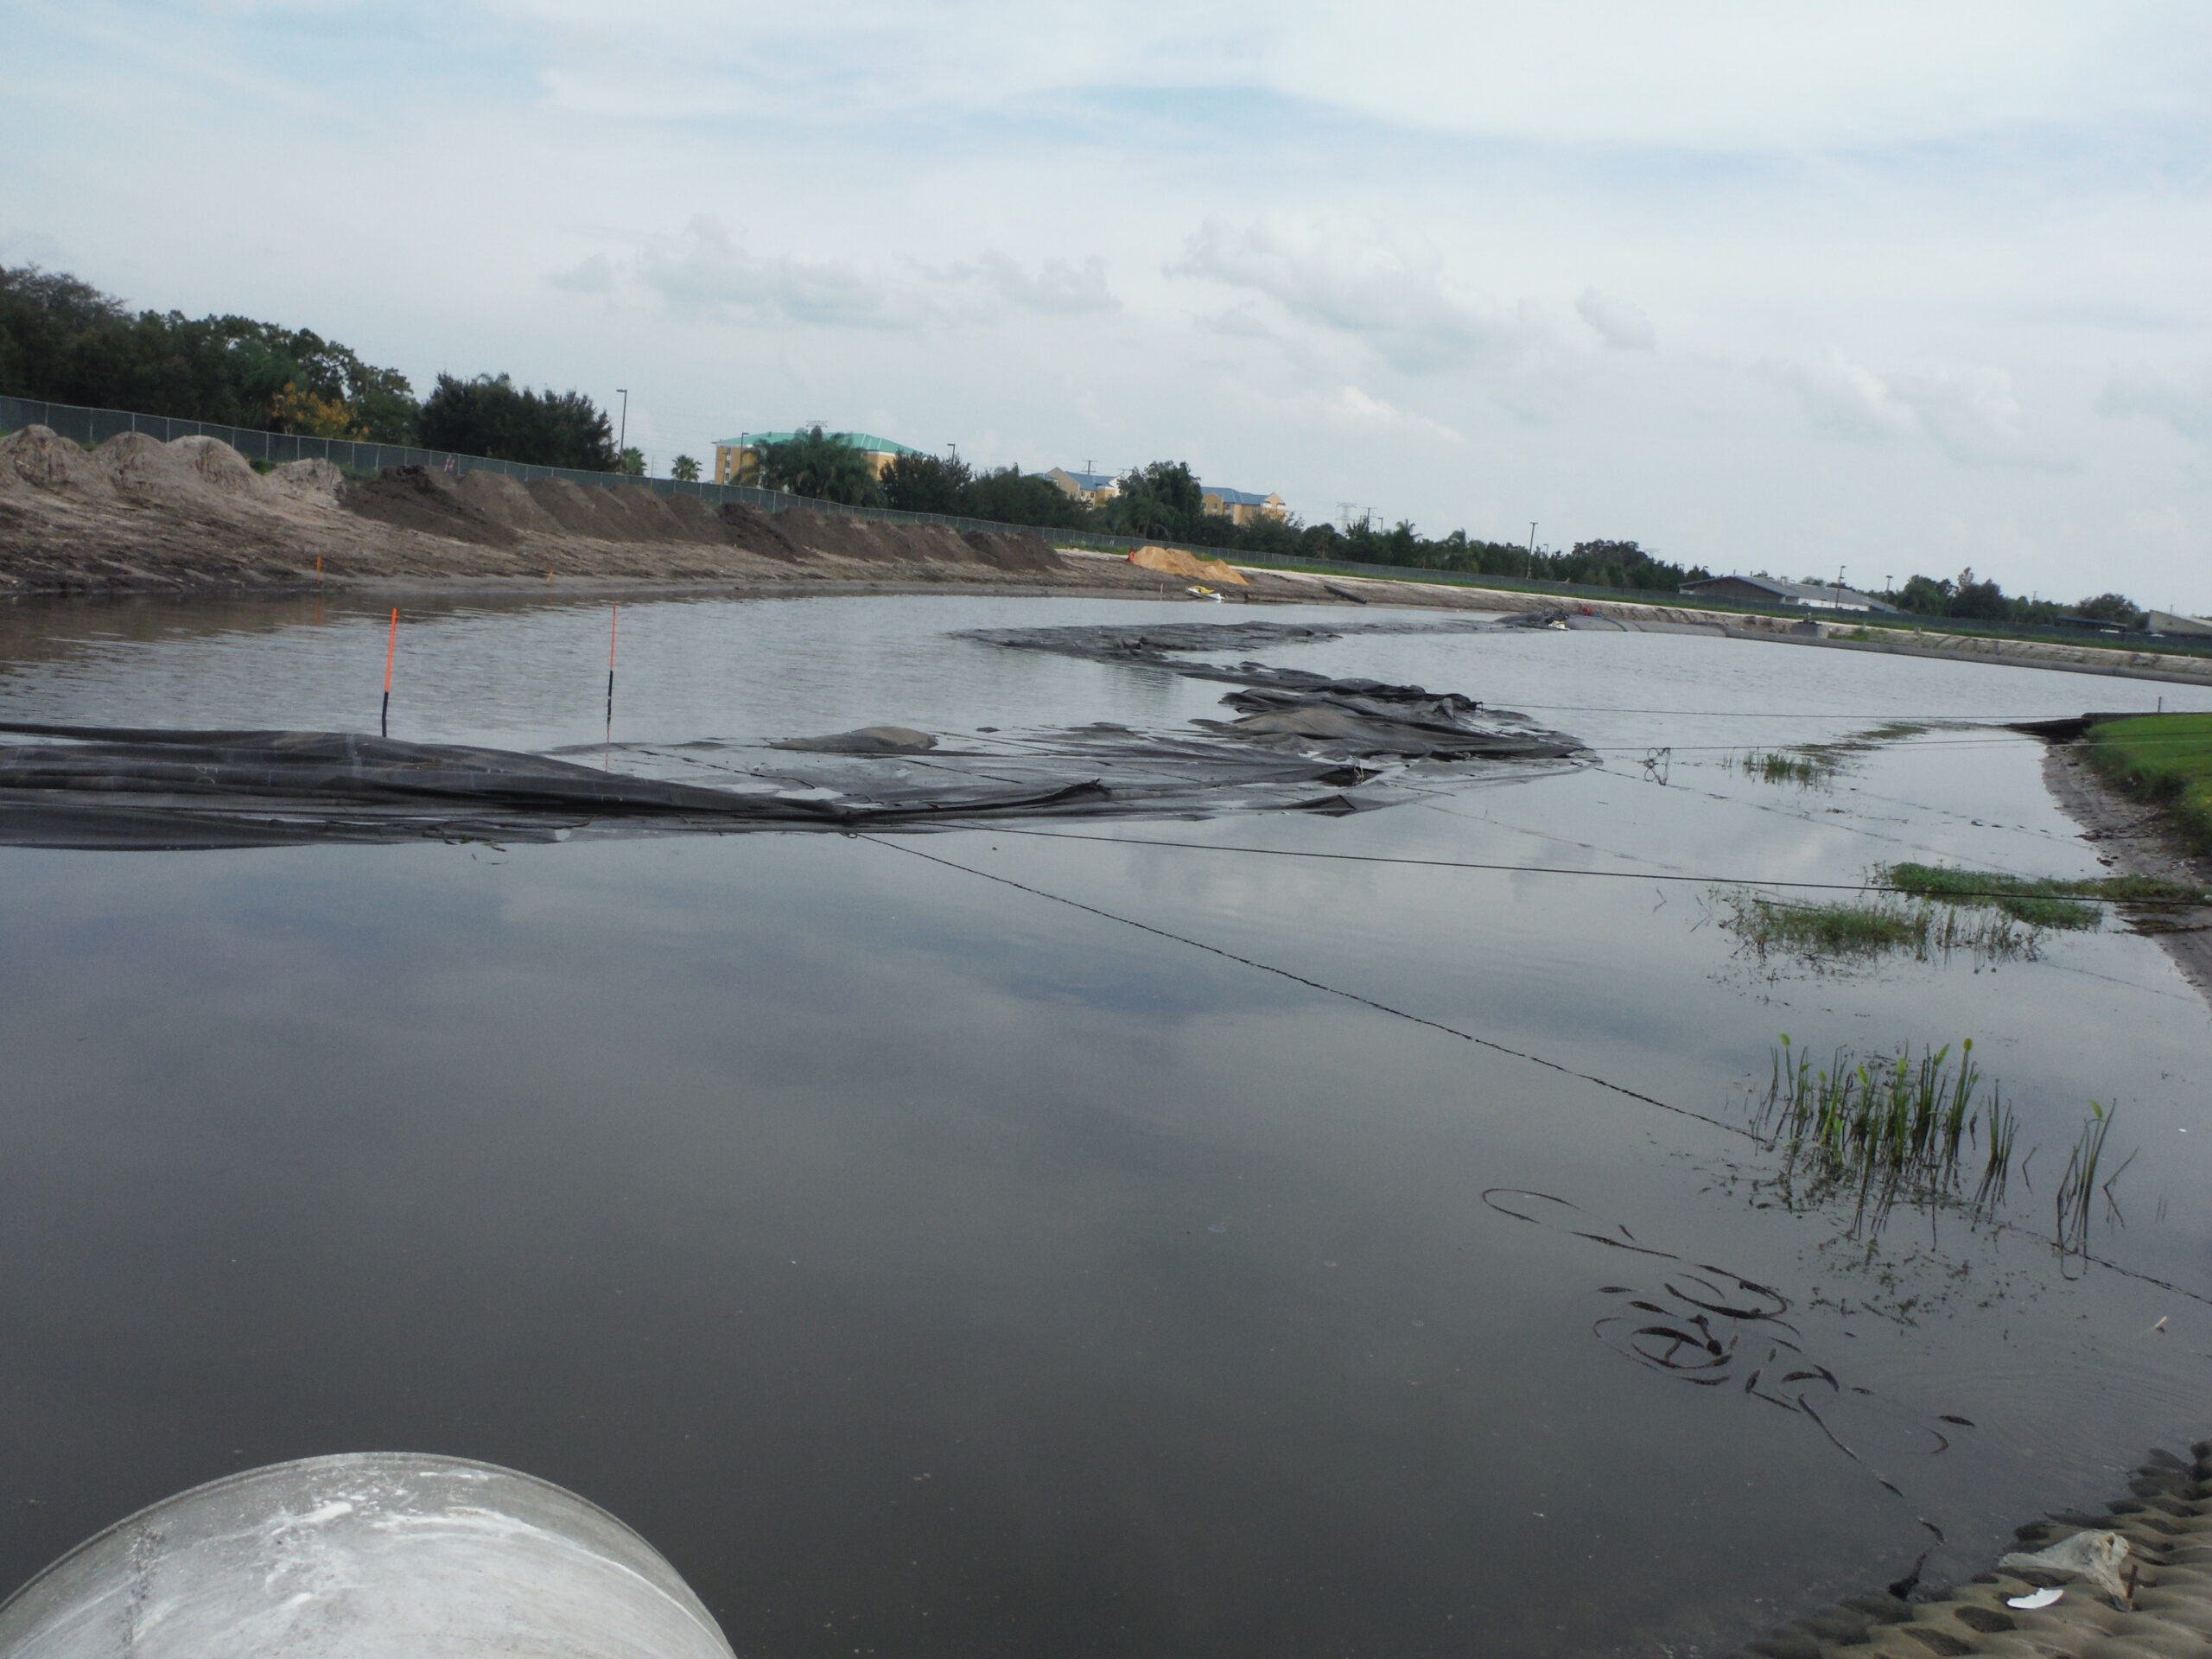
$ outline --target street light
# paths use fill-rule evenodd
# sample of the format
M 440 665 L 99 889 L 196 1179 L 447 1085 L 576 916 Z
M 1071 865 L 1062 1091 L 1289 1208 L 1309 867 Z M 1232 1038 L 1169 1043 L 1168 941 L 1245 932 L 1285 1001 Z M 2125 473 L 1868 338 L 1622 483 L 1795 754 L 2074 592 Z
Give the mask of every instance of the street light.
M 626 406 L 628 392 L 626 388 L 618 388 L 618 394 L 622 399 L 620 434 L 618 440 L 618 454 L 626 447 Z
M 1533 581 L 1536 531 L 1538 527 L 1537 521 L 1531 521 L 1529 550 L 1529 562 L 1528 576 Z

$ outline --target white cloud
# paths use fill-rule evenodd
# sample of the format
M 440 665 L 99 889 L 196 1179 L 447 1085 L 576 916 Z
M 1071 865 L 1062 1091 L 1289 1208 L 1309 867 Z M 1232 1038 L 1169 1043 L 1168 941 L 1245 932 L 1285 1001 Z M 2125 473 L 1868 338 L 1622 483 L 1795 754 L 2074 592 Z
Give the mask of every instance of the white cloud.
M 2161 422 L 2183 437 L 2194 441 L 2212 440 L 2212 371 L 2199 371 L 2190 381 L 2138 369 L 2110 378 L 2097 401 L 2098 412 L 2112 417 L 2142 416 Z
M 602 252 L 594 254 L 573 266 L 548 273 L 545 279 L 550 285 L 563 291 L 601 296 L 611 294 L 614 287 L 615 275 L 613 265 L 606 254 Z
M 2036 460 L 2022 432 L 2022 408 L 2009 373 L 1992 366 L 1951 366 L 1884 376 L 1835 347 L 1816 360 L 1782 365 L 1772 372 L 1796 394 L 1814 429 L 1821 435 L 1859 442 L 1926 440 L 1955 460 L 1967 462 L 2034 463 Z
M 1167 273 L 1249 290 L 1273 301 L 1291 316 L 1313 327 L 1359 340 L 1392 366 L 1407 373 L 1430 374 L 1512 359 L 1526 349 L 1541 332 L 1524 316 L 1486 307 L 1459 291 L 1433 253 L 1408 253 L 1373 227 L 1363 230 L 1295 219 L 1260 220 L 1239 229 L 1210 218 L 1191 238 Z
M 1120 308 L 1107 283 L 1104 261 L 1095 255 L 1078 264 L 1058 257 L 1045 259 L 1032 270 L 1004 252 L 987 252 L 976 259 L 941 270 L 909 263 L 880 270 L 849 261 L 754 253 L 718 216 L 697 215 L 678 232 L 652 237 L 627 267 L 647 289 L 676 309 L 709 312 L 745 321 L 870 329 L 912 329 L 936 324 L 987 324 L 1019 313 L 1060 318 L 1109 313 Z M 613 287 L 616 267 L 602 254 L 549 280 L 575 291 L 605 292 Z
M 1606 296 L 1593 288 L 1586 289 L 1576 303 L 1577 313 L 1608 346 L 1622 349 L 1649 352 L 1656 350 L 1656 330 L 1647 313 L 1632 304 Z

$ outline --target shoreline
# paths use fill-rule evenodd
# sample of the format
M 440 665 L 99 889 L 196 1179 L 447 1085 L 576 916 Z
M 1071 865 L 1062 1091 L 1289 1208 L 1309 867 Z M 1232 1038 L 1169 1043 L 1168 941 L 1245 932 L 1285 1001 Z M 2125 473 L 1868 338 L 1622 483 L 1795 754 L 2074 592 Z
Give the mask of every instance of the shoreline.
M 2150 876 L 2202 885 L 2212 882 L 2212 861 L 2191 850 L 2157 805 L 2131 796 L 2099 773 L 2088 760 L 2084 745 L 2078 741 L 2050 743 L 2041 763 L 2044 783 L 2061 810 L 2082 828 L 2083 839 L 2100 849 L 2100 859 L 2123 874 Z M 2156 925 L 2152 912 L 2127 917 L 2127 930 L 2156 940 L 2212 1008 L 2212 912 L 2196 912 L 2190 921 L 2174 925 Z

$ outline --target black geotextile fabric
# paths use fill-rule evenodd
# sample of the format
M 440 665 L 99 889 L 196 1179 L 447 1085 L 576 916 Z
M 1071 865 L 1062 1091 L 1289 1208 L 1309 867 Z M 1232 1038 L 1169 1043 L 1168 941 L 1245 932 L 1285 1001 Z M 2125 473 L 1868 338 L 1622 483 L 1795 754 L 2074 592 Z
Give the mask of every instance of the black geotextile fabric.
M 1456 695 L 1247 664 L 1234 669 L 1162 662 L 1179 673 L 1236 683 L 1233 720 L 1197 721 L 1197 733 L 1150 734 L 1103 723 L 931 747 L 928 736 L 889 727 L 766 746 L 704 740 L 670 745 L 610 742 L 543 754 L 330 732 L 125 728 L 0 722 L 0 845 L 196 848 L 425 837 L 548 839 L 579 833 L 721 832 L 755 828 L 893 828 L 1041 817 L 1201 814 L 1264 810 L 1347 812 L 1401 798 L 1408 785 L 1475 775 L 1489 762 L 1565 761 L 1582 750 L 1576 741 Z M 1217 630 L 1178 631 L 1218 644 Z

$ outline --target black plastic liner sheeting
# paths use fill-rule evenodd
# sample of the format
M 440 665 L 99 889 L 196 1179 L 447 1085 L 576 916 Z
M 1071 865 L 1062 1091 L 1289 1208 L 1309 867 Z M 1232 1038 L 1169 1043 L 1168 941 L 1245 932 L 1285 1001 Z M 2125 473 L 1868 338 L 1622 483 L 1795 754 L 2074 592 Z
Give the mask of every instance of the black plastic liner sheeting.
M 0 844 L 80 848 L 198 848 L 420 838 L 563 839 L 578 833 L 713 833 L 752 829 L 916 827 L 1039 817 L 1191 816 L 1266 810 L 1343 813 L 1389 804 L 1418 789 L 1529 775 L 1525 762 L 1567 762 L 1582 749 L 1575 741 L 1454 695 L 1245 664 L 1236 670 L 1176 665 L 1178 671 L 1240 683 L 1225 699 L 1240 718 L 1197 721 L 1197 734 L 1154 734 L 1109 724 L 973 739 L 956 748 L 895 727 L 764 745 L 702 741 L 669 745 L 612 742 L 542 754 L 325 732 L 181 730 L 0 723 Z

